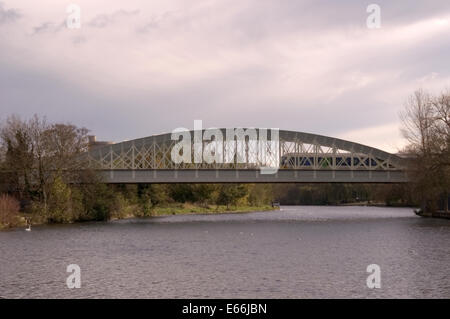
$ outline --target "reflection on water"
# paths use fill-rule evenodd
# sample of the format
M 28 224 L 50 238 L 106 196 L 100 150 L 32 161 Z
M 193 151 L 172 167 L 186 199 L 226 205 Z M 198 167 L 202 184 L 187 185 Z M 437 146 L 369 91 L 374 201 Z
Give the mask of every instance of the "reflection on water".
M 258 298 L 411 297 L 450 297 L 450 221 L 415 217 L 411 209 L 363 207 L 282 207 L 282 211 L 241 214 L 168 216 L 156 218 L 123 220 L 116 222 L 36 227 L 30 232 L 19 230 L 0 232 L 0 297 L 117 298 L 129 297 L 158 298 Z M 82 288 L 69 290 L 66 285 L 66 266 L 77 263 L 81 268 Z M 381 266 L 381 289 L 368 289 L 366 285 L 366 266 L 374 263 Z

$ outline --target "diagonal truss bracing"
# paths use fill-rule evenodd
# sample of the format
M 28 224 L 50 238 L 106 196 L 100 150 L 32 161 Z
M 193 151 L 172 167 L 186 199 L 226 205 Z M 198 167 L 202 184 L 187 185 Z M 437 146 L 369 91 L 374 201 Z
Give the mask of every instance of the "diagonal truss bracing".
M 279 141 L 258 141 L 247 138 L 244 143 L 243 148 L 245 156 L 244 161 L 238 161 L 236 157 L 236 150 L 226 141 L 203 141 L 203 150 L 213 146 L 223 160 L 219 162 L 181 163 L 177 164 L 172 161 L 171 156 L 172 149 L 177 142 L 171 139 L 171 134 L 163 134 L 94 148 L 86 154 L 92 167 L 96 169 L 119 170 L 180 169 L 256 169 L 269 166 L 281 169 L 316 170 L 380 170 L 385 171 L 405 169 L 404 160 L 397 156 L 375 148 L 352 142 L 335 138 L 313 134 L 291 131 L 279 131 Z M 194 140 L 194 132 L 190 130 L 192 145 Z M 224 137 L 225 137 L 225 129 L 221 129 Z M 260 129 L 256 129 L 259 135 Z

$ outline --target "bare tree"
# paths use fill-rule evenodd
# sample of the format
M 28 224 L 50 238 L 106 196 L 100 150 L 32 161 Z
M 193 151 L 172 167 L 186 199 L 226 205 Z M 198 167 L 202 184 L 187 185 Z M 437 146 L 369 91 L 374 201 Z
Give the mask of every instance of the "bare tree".
M 0 132 L 2 156 L 2 179 L 4 183 L 8 185 L 7 190 L 11 192 L 18 193 L 20 198 L 31 197 L 30 181 L 34 162 L 34 151 L 30 133 L 26 123 L 22 121 L 16 116 L 10 116 L 5 122 Z
M 444 156 L 441 156 L 442 164 L 446 165 L 450 165 L 450 153 L 449 155 L 450 147 L 450 91 L 447 91 L 434 99 L 433 104 L 435 116 L 435 134 L 438 143 Z
M 449 147 L 450 135 L 449 119 L 450 111 L 450 94 L 447 92 L 437 96 L 432 96 L 423 90 L 419 90 L 410 96 L 405 105 L 405 109 L 400 115 L 403 124 L 402 133 L 409 143 L 404 152 L 411 154 L 410 165 L 409 169 L 414 191 L 421 203 L 422 209 L 426 211 L 431 211 L 435 210 L 439 198 L 444 197 L 447 202 L 450 185 L 449 165 L 450 159 Z M 448 202 L 444 207 L 448 210 Z
M 433 137 L 432 127 L 433 119 L 432 104 L 430 95 L 426 92 L 422 90 L 416 90 L 408 99 L 405 104 L 403 112 L 399 113 L 404 127 L 401 130 L 404 137 L 408 140 L 410 151 L 423 155 L 428 154 L 429 152 L 430 142 Z
M 79 128 L 70 124 L 48 124 L 46 120 L 35 116 L 27 121 L 22 121 L 16 116 L 12 116 L 7 119 L 0 132 L 0 137 L 5 160 L 3 169 L 10 176 L 11 182 L 17 189 L 20 198 L 28 197 L 32 199 L 37 196 L 46 209 L 51 186 L 56 176 L 60 176 L 67 181 L 72 181 L 86 166 L 80 155 L 87 150 L 88 142 L 87 134 L 88 130 L 84 128 Z
M 435 116 L 435 135 L 436 139 L 435 142 L 439 148 L 439 153 L 436 160 L 438 165 L 441 177 L 439 181 L 440 186 L 443 192 L 444 200 L 444 207 L 448 212 L 450 185 L 450 92 L 448 90 L 437 97 L 433 101 Z

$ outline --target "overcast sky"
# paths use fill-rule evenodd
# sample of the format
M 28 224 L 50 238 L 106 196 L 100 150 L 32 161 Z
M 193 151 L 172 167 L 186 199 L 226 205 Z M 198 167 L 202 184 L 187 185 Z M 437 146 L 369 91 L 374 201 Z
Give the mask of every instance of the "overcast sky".
M 81 29 L 66 28 L 66 7 L 72 2 L 57 0 L 0 0 L 0 119 L 14 113 L 26 119 L 34 114 L 45 115 L 51 121 L 69 122 L 89 128 L 99 139 L 118 141 L 167 132 L 179 127 L 192 128 L 194 119 L 202 119 L 205 127 L 270 127 L 315 133 L 347 139 L 394 152 L 404 144 L 399 131 L 399 113 L 407 96 L 420 87 L 437 93 L 450 86 L 450 1 L 375 0 L 371 1 L 279 0 L 126 0 L 74 0 L 81 9 Z M 381 7 L 381 29 L 368 29 L 366 7 L 373 2 Z

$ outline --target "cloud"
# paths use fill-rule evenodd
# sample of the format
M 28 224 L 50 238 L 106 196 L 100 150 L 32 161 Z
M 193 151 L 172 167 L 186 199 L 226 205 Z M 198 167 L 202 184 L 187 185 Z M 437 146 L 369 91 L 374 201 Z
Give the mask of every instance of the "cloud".
M 65 27 L 65 22 L 62 22 L 58 24 L 50 22 L 45 22 L 35 27 L 33 27 L 33 34 L 40 34 L 50 32 L 57 32 L 61 30 Z
M 135 16 L 139 14 L 139 10 L 128 11 L 126 10 L 121 9 L 110 14 L 102 14 L 98 15 L 91 20 L 88 24 L 91 27 L 100 28 L 104 28 L 111 25 L 112 24 L 118 22 L 120 19 L 127 18 Z
M 121 9 L 109 14 L 99 14 L 86 23 L 87 24 L 82 23 L 83 27 L 101 28 L 105 28 L 117 23 L 123 19 L 128 18 L 135 16 L 139 14 L 139 10 L 125 10 Z M 33 28 L 33 34 L 39 34 L 49 32 L 58 32 L 66 28 L 66 21 L 64 21 L 57 23 L 47 21 Z
M 44 0 L 46 6 L 40 11 L 30 1 L 18 0 L 16 4 L 26 18 L 9 25 L 8 33 L 0 33 L 0 94 L 2 98 L 2 113 L 17 112 L 25 116 L 36 112 L 91 128 L 96 134 L 107 140 L 122 140 L 170 131 L 177 126 L 190 127 L 195 119 L 203 119 L 205 126 L 249 126 L 276 127 L 355 139 L 379 148 L 394 149 L 387 141 L 399 125 L 398 112 L 407 96 L 418 87 L 441 89 L 450 84 L 450 45 L 449 30 L 450 6 L 448 1 L 437 1 L 432 4 L 412 4 L 408 1 L 380 1 L 383 28 L 369 31 L 365 25 L 367 14 L 365 5 L 355 0 L 343 2 L 285 0 L 282 4 L 268 0 L 216 1 L 206 0 L 189 3 L 179 0 L 142 2 L 137 0 L 130 0 L 125 4 L 115 0 L 79 1 L 82 11 L 82 28 L 73 30 L 64 27 L 65 7 L 55 0 Z M 30 29 L 40 36 L 29 36 Z
M 169 11 L 161 14 L 154 14 L 150 17 L 151 18 L 146 20 L 145 24 L 137 27 L 136 29 L 138 33 L 147 33 L 149 32 L 157 29 L 164 25 L 166 22 L 172 20 L 177 14 L 180 15 L 180 12 L 173 11 Z
M 18 10 L 14 9 L 5 9 L 3 2 L 0 2 L 0 25 L 16 21 L 17 20 L 21 17 L 21 15 Z
M 348 131 L 342 134 L 337 134 L 340 138 L 368 145 L 377 146 L 377 147 L 389 152 L 396 153 L 402 150 L 406 146 L 406 142 L 402 136 L 397 122 L 394 122 L 355 130 Z

